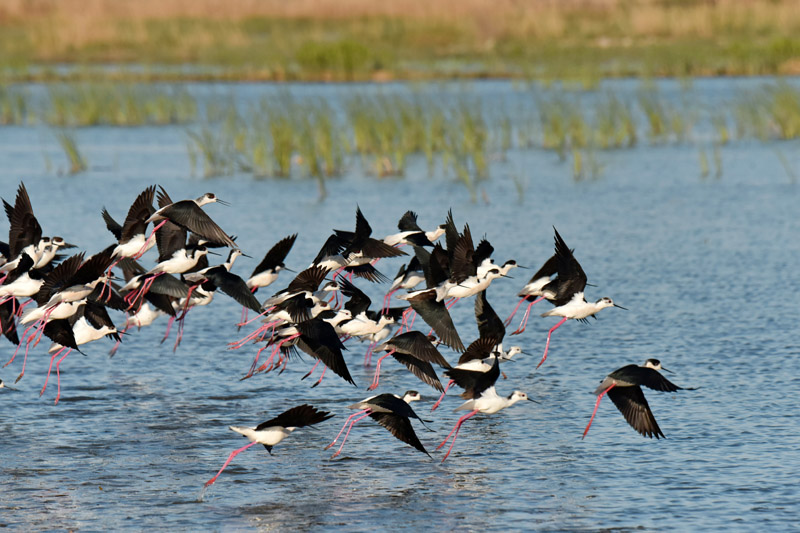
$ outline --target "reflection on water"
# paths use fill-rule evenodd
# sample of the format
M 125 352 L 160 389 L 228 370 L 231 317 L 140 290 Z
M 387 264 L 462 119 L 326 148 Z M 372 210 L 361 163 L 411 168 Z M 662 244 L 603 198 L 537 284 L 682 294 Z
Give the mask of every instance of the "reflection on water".
M 349 413 L 345 406 L 365 396 L 372 370 L 362 367 L 364 345 L 348 343 L 347 359 L 358 389 L 330 375 L 318 389 L 301 380 L 309 362 L 294 361 L 285 372 L 239 381 L 255 355 L 252 345 L 232 352 L 225 345 L 240 336 L 234 325 L 240 310 L 224 296 L 189 314 L 183 343 L 175 354 L 169 342 L 160 345 L 165 323 L 130 334 L 113 360 L 106 355 L 112 344 L 100 341 L 61 365 L 62 400 L 53 407 L 51 391 L 38 398 L 48 359 L 33 349 L 18 393 L 0 388 L 0 523 L 18 529 L 222 529 L 371 531 L 377 529 L 498 530 L 694 529 L 787 529 L 795 526 L 798 491 L 792 468 L 800 440 L 796 431 L 798 376 L 786 370 L 798 360 L 795 295 L 799 290 L 796 194 L 769 146 L 733 145 L 722 148 L 728 165 L 724 179 L 710 184 L 697 178 L 695 152 L 686 146 L 613 153 L 615 170 L 598 183 L 572 184 L 551 153 L 512 153 L 485 188 L 491 204 L 470 204 L 468 192 L 448 180 L 425 182 L 425 164 L 411 165 L 409 179 L 378 182 L 345 175 L 319 205 L 313 183 L 230 179 L 204 182 L 188 179 L 181 132 L 149 129 L 125 131 L 86 130 L 87 143 L 118 159 L 107 171 L 66 178 L 43 175 L 23 157 L 3 150 L 4 141 L 39 143 L 32 128 L 0 131 L 1 196 L 10 199 L 23 176 L 42 227 L 94 252 L 111 242 L 98 214 L 102 206 L 120 214 L 145 185 L 162 182 L 173 197 L 193 197 L 211 189 L 236 207 L 210 206 L 209 212 L 254 259 L 241 258 L 236 272 L 249 273 L 266 249 L 285 234 L 300 233 L 287 265 L 297 271 L 308 264 L 332 227 L 350 229 L 358 203 L 377 234 L 390 234 L 403 211 L 414 208 L 426 226 L 439 223 L 451 206 L 459 225 L 468 221 L 474 235 L 488 235 L 499 262 L 511 258 L 536 269 L 552 252 L 552 224 L 565 237 L 589 276 L 588 299 L 608 295 L 631 311 L 607 314 L 588 324 L 568 323 L 554 333 L 547 362 L 534 372 L 551 320 L 533 316 L 526 332 L 513 341 L 529 353 L 504 369 L 509 378 L 496 384 L 501 395 L 520 388 L 539 402 L 467 420 L 446 463 L 439 451 L 430 459 L 398 441 L 370 419 L 356 425 L 340 459 L 324 449 Z M 594 403 L 593 390 L 608 371 L 655 356 L 676 373 L 671 380 L 699 390 L 647 396 L 666 438 L 658 441 L 637 436 L 610 402 L 603 401 L 587 440 L 580 438 Z M 305 401 L 337 414 L 316 430 L 300 429 L 270 454 L 255 448 L 239 455 L 199 502 L 200 489 L 242 440 L 227 425 L 253 425 Z M 402 369 L 389 366 L 382 377 L 379 393 L 420 389 L 425 399 L 418 410 L 434 431 L 415 426 L 426 449 L 433 450 L 457 421 L 460 399 L 452 394 L 434 414 L 428 410 L 437 396 Z M 515 294 L 532 272 L 518 270 L 491 286 L 489 300 L 503 318 L 516 304 Z M 458 303 L 452 313 L 466 343 L 477 335 L 471 301 Z M 526 176 L 528 193 L 520 205 L 511 174 Z M 164 149 L 141 158 L 137 148 L 155 143 Z M 11 382 L 20 369 L 16 360 L 0 377 Z M 374 302 L 386 287 L 364 286 Z M 387 262 L 378 267 L 391 276 L 400 262 Z M 766 302 L 776 287 L 785 298 Z M 12 352 L 8 343 L 0 355 L 8 359 Z

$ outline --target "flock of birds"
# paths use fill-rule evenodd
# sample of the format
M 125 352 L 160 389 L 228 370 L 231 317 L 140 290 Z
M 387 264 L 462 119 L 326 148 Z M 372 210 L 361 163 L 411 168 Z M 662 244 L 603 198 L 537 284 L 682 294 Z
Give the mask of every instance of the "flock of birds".
M 492 260 L 493 246 L 484 238 L 475 244 L 468 224 L 459 232 L 450 211 L 444 223 L 427 232 L 419 227 L 416 214 L 408 210 L 398 222 L 399 232 L 377 240 L 361 210 L 357 209 L 354 231 L 334 230 L 306 269 L 297 274 L 284 265 L 298 235 L 286 236 L 270 249 L 247 280 L 232 272 L 235 260 L 243 254 L 232 237 L 211 219 L 201 207 L 221 200 L 209 192 L 196 199 L 173 201 L 162 187 L 150 186 L 137 196 L 121 225 L 103 208 L 101 216 L 116 242 L 88 257 L 82 252 L 66 257 L 65 251 L 75 247 L 60 237 L 43 235 L 24 184 L 19 184 L 14 205 L 2 200 L 10 225 L 8 243 L 0 243 L 0 325 L 3 335 L 16 347 L 5 367 L 13 363 L 24 344 L 24 355 L 18 381 L 24 376 L 29 349 L 37 346 L 43 336 L 51 339 L 49 368 L 40 395 L 45 392 L 54 361 L 60 398 L 60 366 L 72 350 L 107 336 L 116 341 L 110 355 L 116 352 L 125 333 L 152 324 L 159 316 L 169 316 L 165 340 L 174 322 L 179 323 L 174 349 L 180 344 L 188 311 L 209 304 L 219 291 L 243 306 L 239 328 L 257 324 L 254 330 L 228 345 L 230 349 L 260 345 L 244 378 L 286 367 L 301 350 L 317 361 L 303 380 L 323 364 L 318 386 L 328 370 L 355 386 L 344 357 L 345 342 L 353 338 L 370 342 L 363 362 L 368 366 L 374 353 L 381 353 L 369 390 L 378 389 L 382 361 L 391 356 L 424 383 L 442 394 L 431 410 L 437 409 L 451 386 L 461 387 L 464 403 L 456 409 L 466 411 L 437 449 L 452 441 L 442 460 L 449 456 L 463 422 L 479 413 L 492 414 L 531 397 L 519 389 L 504 397 L 495 388 L 501 365 L 523 351 L 519 346 L 505 347 L 506 328 L 524 302 L 527 306 L 520 325 L 510 336 L 524 332 L 533 305 L 544 299 L 554 306 L 541 316 L 562 318 L 549 330 L 539 368 L 546 360 L 552 333 L 569 319 L 584 321 L 608 306 L 622 308 L 606 296 L 592 303 L 583 297 L 588 278 L 571 250 L 554 227 L 555 251 L 518 294 L 520 300 L 511 315 L 503 322 L 488 302 L 487 289 L 493 281 L 522 266 L 511 260 L 499 265 Z M 583 436 L 587 434 L 603 395 L 608 395 L 630 425 L 643 436 L 664 438 L 640 387 L 669 392 L 682 389 L 662 376 L 660 362 L 651 358 L 642 365 L 627 365 L 607 375 L 595 392 L 598 400 Z M 354 411 L 328 448 L 342 441 L 333 457 L 340 454 L 354 423 L 369 416 L 401 441 L 430 456 L 412 428 L 411 418 L 425 424 L 410 405 L 422 396 L 412 389 L 401 396 L 389 393 L 371 396 L 349 406 Z M 304 403 L 254 427 L 229 427 L 249 439 L 249 444 L 232 452 L 218 473 L 205 484 L 211 485 L 237 454 L 255 444 L 263 444 L 268 452 L 296 429 L 324 422 L 334 415 Z M 459 300 L 473 297 L 479 337 L 465 347 L 448 311 Z M 379 309 L 352 280 L 375 283 L 392 282 Z M 403 256 L 409 259 L 391 281 L 374 267 L 379 260 Z M 260 302 L 256 292 L 274 284 L 283 270 L 296 274 L 288 286 Z M 208 256 L 224 246 L 230 250 L 224 263 L 210 266 Z M 159 253 L 155 265 L 148 269 L 138 262 L 154 245 Z M 452 367 L 438 349 L 443 345 L 462 354 Z M 125 324 L 118 330 L 108 311 L 124 312 Z M 434 367 L 440 367 L 450 380 L 444 387 Z M 426 332 L 413 328 L 417 316 L 428 325 Z M 404 305 L 392 306 L 392 296 Z M 0 380 L 0 388 L 10 388 Z

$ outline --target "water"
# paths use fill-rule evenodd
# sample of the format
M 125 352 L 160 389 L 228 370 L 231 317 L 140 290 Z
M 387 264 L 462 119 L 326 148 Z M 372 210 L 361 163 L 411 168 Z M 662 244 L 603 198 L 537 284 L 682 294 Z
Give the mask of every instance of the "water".
M 32 351 L 19 393 L 0 389 L 0 525 L 18 529 L 332 530 L 371 531 L 376 529 L 497 530 L 788 530 L 797 528 L 798 413 L 797 295 L 800 291 L 797 185 L 792 183 L 774 153 L 780 149 L 797 166 L 796 144 L 735 144 L 722 148 L 724 175 L 720 180 L 699 178 L 697 150 L 687 145 L 604 153 L 606 167 L 600 180 L 575 183 L 553 153 L 519 150 L 495 166 L 477 204 L 470 203 L 468 191 L 447 179 L 427 179 L 423 163 L 411 164 L 407 179 L 372 181 L 354 171 L 329 184 L 329 198 L 320 204 L 313 181 L 254 180 L 245 176 L 206 181 L 191 179 L 182 128 L 82 129 L 78 137 L 95 169 L 81 176 L 54 176 L 59 153 L 48 133 L 34 128 L 1 128 L 0 133 L 0 194 L 11 202 L 20 179 L 24 180 L 45 233 L 61 235 L 93 252 L 112 242 L 99 217 L 102 205 L 120 220 L 137 193 L 151 183 L 163 183 L 173 198 L 194 197 L 211 190 L 236 207 L 208 206 L 208 211 L 254 259 L 240 258 L 235 271 L 246 276 L 271 244 L 294 231 L 300 233 L 287 265 L 297 271 L 308 264 L 332 228 L 351 229 L 358 203 L 378 236 L 390 233 L 406 208 L 417 211 L 423 228 L 440 223 L 451 206 L 458 225 L 469 222 L 475 238 L 487 234 L 499 263 L 510 257 L 535 269 L 552 254 L 555 224 L 589 275 L 588 299 L 607 295 L 630 310 L 607 309 L 588 325 L 570 322 L 554 332 L 547 363 L 534 373 L 552 318 L 533 317 L 524 334 L 512 339 L 530 354 L 503 368 L 509 377 L 496 385 L 502 395 L 521 388 L 540 404 L 524 402 L 493 416 L 476 416 L 465 424 L 447 462 L 434 450 L 457 420 L 458 397 L 450 396 L 434 414 L 428 410 L 438 394 L 387 358 L 378 392 L 421 391 L 427 402 L 414 405 L 434 431 L 414 425 L 432 460 L 400 442 L 368 418 L 355 426 L 339 460 L 324 449 L 350 413 L 346 406 L 364 397 L 373 370 L 362 366 L 365 345 L 348 342 L 347 360 L 358 389 L 329 373 L 317 389 L 299 378 L 312 367 L 308 358 L 292 361 L 287 370 L 242 381 L 256 348 L 229 351 L 240 309 L 222 294 L 210 306 L 190 312 L 182 345 L 172 353 L 172 339 L 159 345 L 166 322 L 129 335 L 113 360 L 107 356 L 111 341 L 99 341 L 63 361 L 61 402 L 54 407 L 55 379 L 39 398 L 48 362 L 43 345 Z M 644 391 L 667 440 L 641 438 L 606 398 L 585 441 L 580 438 L 594 403 L 593 389 L 608 372 L 653 357 L 661 360 L 676 384 L 700 389 L 669 394 Z M 316 429 L 299 430 L 268 454 L 258 446 L 241 453 L 201 498 L 201 487 L 244 440 L 226 426 L 253 425 L 306 401 L 337 416 Z M 516 303 L 515 293 L 534 271 L 515 270 L 513 280 L 496 280 L 489 292 L 490 302 L 504 319 Z M 465 343 L 477 336 L 471 300 L 457 304 L 452 313 Z M 11 383 L 22 368 L 19 357 L 0 377 Z M 402 261 L 379 262 L 380 271 L 392 276 Z M 361 284 L 377 303 L 386 288 Z M 526 190 L 520 199 L 510 175 L 521 176 Z M 14 349 L 2 340 L 0 355 L 6 361 Z M 289 282 L 284 276 L 271 290 Z

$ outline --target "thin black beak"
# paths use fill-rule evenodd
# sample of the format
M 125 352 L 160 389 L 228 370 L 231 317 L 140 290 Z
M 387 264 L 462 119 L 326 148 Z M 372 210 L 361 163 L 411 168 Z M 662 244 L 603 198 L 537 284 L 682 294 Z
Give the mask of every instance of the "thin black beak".
M 517 268 L 528 269 L 530 268 L 522 265 L 516 264 Z
M 228 202 L 222 200 L 218 198 L 217 197 L 216 202 L 222 204 L 220 205 L 229 206 L 232 205 Z
M 219 256 L 220 254 L 210 250 L 207 250 L 207 253 L 211 255 L 214 255 Z
M 539 404 L 541 403 L 537 401 L 530 398 L 527 398 L 527 400 L 532 402 L 535 403 Z
M 288 268 L 289 267 L 283 267 L 282 270 L 285 270 L 292 273 L 296 273 L 297 272 L 293 270 Z
M 617 304 L 613 304 L 615 305 L 613 306 L 624 310 L 628 310 L 628 309 L 624 307 Z
M 501 278 L 502 277 L 510 279 L 514 279 L 513 277 L 503 274 L 501 274 Z
M 241 251 L 241 255 L 244 257 L 251 258 L 253 257 L 249 255 L 242 252 Z
M 672 370 L 666 369 L 666 368 L 662 366 L 661 369 L 661 370 L 671 373 L 675 373 L 671 371 Z

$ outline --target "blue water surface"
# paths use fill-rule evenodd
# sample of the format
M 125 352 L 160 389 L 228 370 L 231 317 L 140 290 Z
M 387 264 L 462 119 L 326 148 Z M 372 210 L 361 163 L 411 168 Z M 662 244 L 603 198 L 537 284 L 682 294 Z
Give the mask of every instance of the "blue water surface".
M 547 362 L 537 370 L 547 331 L 558 319 L 538 317 L 549 305 L 537 304 L 526 332 L 506 340 L 527 352 L 503 367 L 507 377 L 496 384 L 501 395 L 523 389 L 539 404 L 524 402 L 492 416 L 479 415 L 466 422 L 446 463 L 436 447 L 458 419 L 459 398 L 453 392 L 433 414 L 429 408 L 438 395 L 390 358 L 385 361 L 378 393 L 419 389 L 425 401 L 413 405 L 433 430 L 414 425 L 432 459 L 405 445 L 368 418 L 355 426 L 341 456 L 332 461 L 326 447 L 351 411 L 346 406 L 366 396 L 373 368 L 362 365 L 367 344 L 349 341 L 346 359 L 358 388 L 328 373 L 319 388 L 299 379 L 312 367 L 311 358 L 293 359 L 284 373 L 262 374 L 241 382 L 258 347 L 229 350 L 226 345 L 246 333 L 235 328 L 241 308 L 220 293 L 210 306 L 189 312 L 183 342 L 173 353 L 174 333 L 161 345 L 166 320 L 127 336 L 115 358 L 107 355 L 113 342 L 101 340 L 66 358 L 61 367 L 61 400 L 56 406 L 54 379 L 40 398 L 49 360 L 44 342 L 32 350 L 18 391 L 0 390 L 0 525 L 21 530 L 382 530 L 497 531 L 520 530 L 794 530 L 800 518 L 800 455 L 797 320 L 800 289 L 799 193 L 777 154 L 798 168 L 798 144 L 735 142 L 721 148 L 722 177 L 701 178 L 696 146 L 679 144 L 599 153 L 604 170 L 596 180 L 572 181 L 569 166 L 549 151 L 514 150 L 492 166 L 491 178 L 479 186 L 478 202 L 452 177 L 428 174 L 424 161 L 411 160 L 406 178 L 376 180 L 354 166 L 328 184 L 328 197 L 320 202 L 314 180 L 261 180 L 242 175 L 206 180 L 191 176 L 184 128 L 90 128 L 76 132 L 93 170 L 74 176 L 57 174 L 64 165 L 51 133 L 40 127 L 0 127 L 0 196 L 12 202 L 19 182 L 24 181 L 45 234 L 59 235 L 91 254 L 113 242 L 99 215 L 103 205 L 120 221 L 136 195 L 149 184 L 161 183 L 176 200 L 212 191 L 234 207 L 208 206 L 207 211 L 253 259 L 241 258 L 233 270 L 246 277 L 271 245 L 291 232 L 300 234 L 286 264 L 298 272 L 308 265 L 333 228 L 352 229 L 358 204 L 378 237 L 392 232 L 403 211 L 413 209 L 426 229 L 442 222 L 450 207 L 457 223 L 492 241 L 498 263 L 512 258 L 536 270 L 552 253 L 554 224 L 572 249 L 589 277 L 588 299 L 609 296 L 630 310 L 608 309 L 587 325 L 570 321 L 554 333 Z M 608 400 L 602 402 L 588 438 L 580 439 L 594 404 L 593 390 L 609 371 L 654 357 L 674 372 L 668 379 L 693 391 L 644 392 L 667 439 L 651 440 L 637 434 Z M 337 416 L 314 429 L 298 430 L 268 454 L 259 446 L 241 453 L 208 491 L 200 490 L 233 450 L 247 443 L 228 425 L 254 425 L 306 401 Z M 488 299 L 503 319 L 515 307 L 516 294 L 534 270 L 516 270 L 491 286 Z M 477 337 L 472 299 L 456 303 L 452 315 L 466 344 Z M 734 80 L 699 81 L 694 90 L 709 97 L 734 90 Z M 514 94 L 511 84 L 492 82 L 472 89 L 494 95 Z M 346 86 L 289 86 L 300 93 L 348 90 Z M 0 376 L 11 384 L 22 369 L 20 355 Z M 387 287 L 357 282 L 378 303 Z M 379 270 L 392 277 L 403 260 L 381 260 Z M 274 86 L 247 85 L 236 89 L 243 93 L 270 93 Z M 0 342 L 0 364 L 10 359 L 14 346 Z M 268 292 L 282 288 L 290 279 L 286 272 Z M 454 363 L 458 355 L 442 346 L 443 354 Z M 621 95 L 636 88 L 617 81 Z

